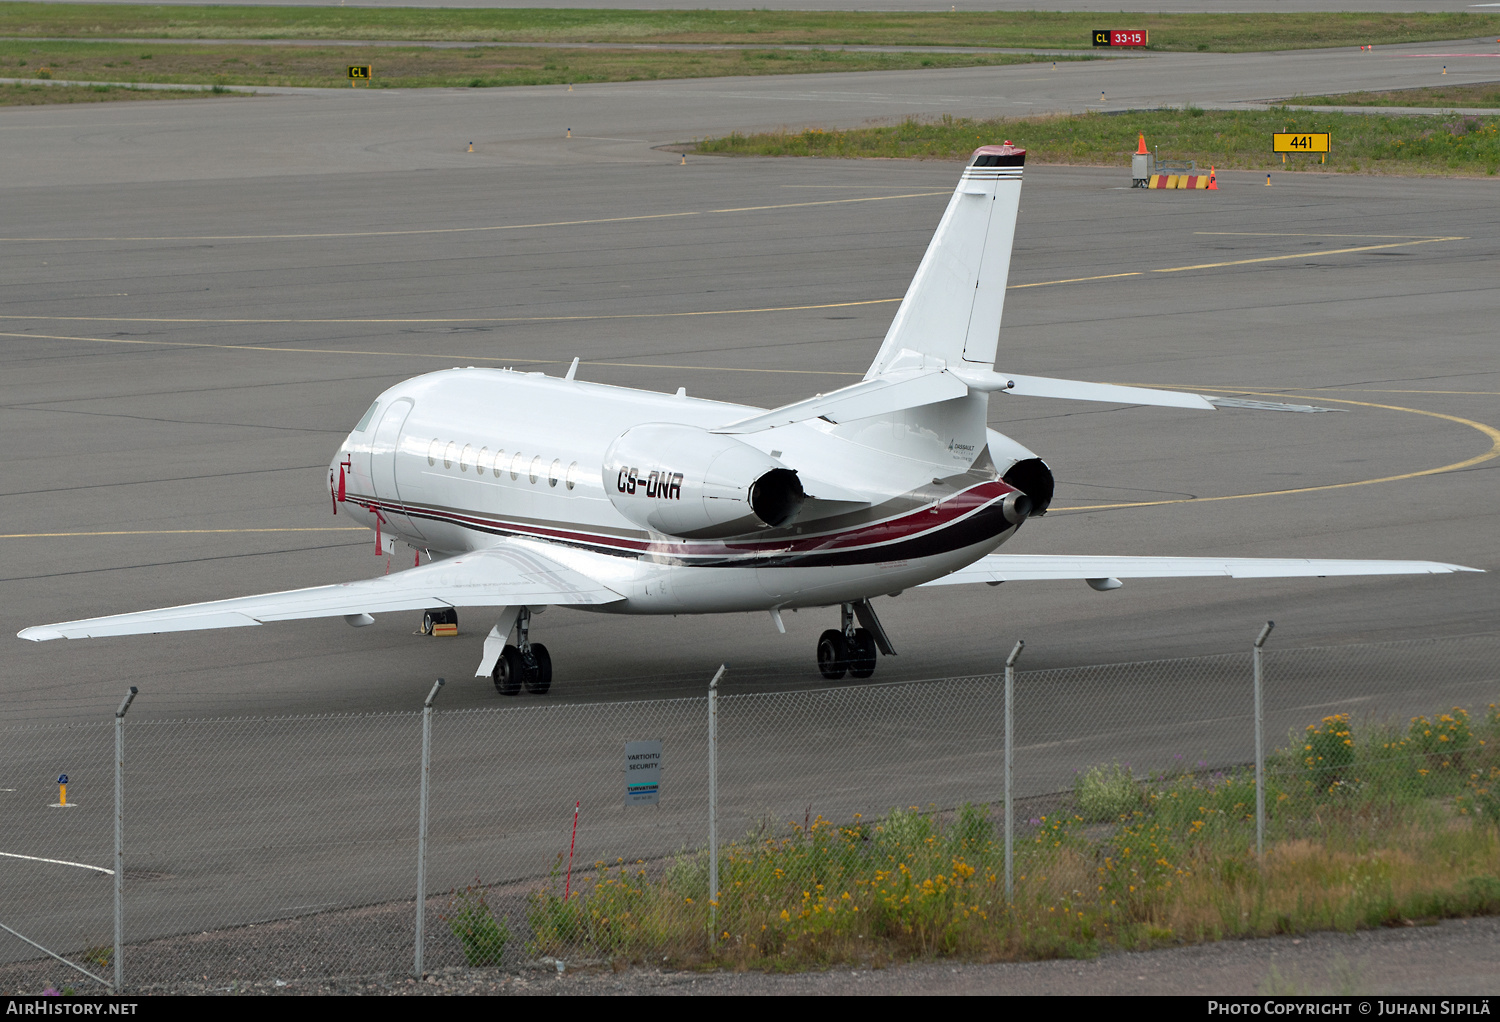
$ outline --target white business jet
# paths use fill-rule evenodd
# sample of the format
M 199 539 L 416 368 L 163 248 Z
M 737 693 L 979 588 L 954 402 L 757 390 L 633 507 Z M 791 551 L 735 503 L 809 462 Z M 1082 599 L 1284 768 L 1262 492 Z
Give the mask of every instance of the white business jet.
M 1053 474 L 1036 454 L 986 425 L 990 396 L 1063 398 L 1213 411 L 1216 404 L 1196 394 L 1024 376 L 994 369 L 1026 151 L 1008 143 L 976 149 L 864 381 L 773 410 L 588 383 L 575 378 L 576 358 L 563 378 L 499 369 L 457 369 L 418 376 L 382 393 L 355 426 L 329 467 L 332 506 L 375 530 L 377 548 L 392 553 L 398 540 L 416 548 L 418 567 L 362 581 L 26 628 L 21 638 L 40 640 L 247 626 L 294 619 L 339 616 L 360 627 L 381 613 L 424 611 L 424 631 L 457 623 L 457 608 L 483 609 L 493 622 L 476 676 L 489 676 L 502 694 L 547 692 L 553 674 L 549 651 L 532 637 L 532 615 L 547 606 L 640 615 L 768 611 L 780 629 L 782 609 L 840 607 L 839 622 L 817 641 L 817 665 L 826 679 L 870 677 L 880 656 L 896 652 L 870 600 L 917 586 L 1077 578 L 1102 591 L 1120 587 L 1122 578 L 1209 576 L 1268 577 L 1443 573 L 1476 569 L 1426 561 L 1028 555 L 994 554 L 1028 519 L 1046 514 L 1054 492 Z

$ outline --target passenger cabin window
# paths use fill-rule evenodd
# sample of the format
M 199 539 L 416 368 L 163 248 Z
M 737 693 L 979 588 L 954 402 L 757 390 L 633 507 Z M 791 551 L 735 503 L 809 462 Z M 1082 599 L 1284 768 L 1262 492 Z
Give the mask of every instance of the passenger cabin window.
M 516 452 L 511 462 L 509 472 L 511 480 L 517 480 L 524 460 L 524 455 L 520 452 Z
M 356 433 L 365 431 L 372 420 L 379 404 L 378 400 L 370 406 L 359 421 L 355 428 Z
M 459 459 L 459 466 L 461 471 L 467 471 L 467 467 L 473 460 L 472 456 L 473 452 L 472 445 L 465 444 Z
M 493 466 L 493 474 L 495 478 L 499 478 L 503 470 L 503 464 L 505 457 L 505 451 L 502 449 L 497 452 L 495 458 Z
M 561 461 L 559 459 L 554 461 L 551 465 L 548 479 L 549 487 L 556 487 L 561 477 Z
M 566 476 L 566 488 L 571 491 L 575 486 L 578 463 L 573 461 L 568 468 Z
M 456 455 L 457 446 L 456 442 L 450 441 L 447 445 L 443 457 L 443 462 L 445 469 L 451 468 Z
M 542 459 L 540 455 L 533 457 L 529 472 L 529 480 L 533 485 L 537 482 L 539 475 Z
M 475 462 L 476 473 L 481 476 L 485 474 L 488 464 L 488 457 L 489 453 L 487 448 L 481 448 Z
M 440 445 L 440 439 L 434 438 L 430 445 L 427 459 L 430 466 L 435 465 Z

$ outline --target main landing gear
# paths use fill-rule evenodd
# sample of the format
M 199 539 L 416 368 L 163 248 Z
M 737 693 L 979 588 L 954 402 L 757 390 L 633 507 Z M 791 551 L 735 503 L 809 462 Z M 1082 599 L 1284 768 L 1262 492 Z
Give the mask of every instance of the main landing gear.
M 545 694 L 550 688 L 552 677 L 552 662 L 546 645 L 529 641 L 529 623 L 531 614 L 528 608 L 521 608 L 516 623 L 517 645 L 505 645 L 491 673 L 496 690 L 503 696 L 516 696 L 523 687 L 530 694 Z
M 879 655 L 895 655 L 895 651 L 868 600 L 841 605 L 841 628 L 823 631 L 817 645 L 817 660 L 820 674 L 830 681 L 842 679 L 846 673 L 859 680 L 873 676 Z
M 422 634 L 432 636 L 437 625 L 449 624 L 457 626 L 458 620 L 456 607 L 437 608 L 424 611 L 421 628 Z

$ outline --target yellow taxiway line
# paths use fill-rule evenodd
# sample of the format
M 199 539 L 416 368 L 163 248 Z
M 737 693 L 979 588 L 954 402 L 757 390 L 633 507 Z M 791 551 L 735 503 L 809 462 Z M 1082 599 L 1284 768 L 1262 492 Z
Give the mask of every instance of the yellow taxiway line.
M 1153 384 L 1158 387 L 1202 393 L 1230 393 L 1278 399 L 1293 398 L 1321 401 L 1427 416 L 1456 423 L 1478 431 L 1492 442 L 1488 450 L 1471 458 L 1438 467 L 1399 474 L 1360 480 L 1278 490 L 1204 497 L 1171 498 L 1158 500 L 1057 508 L 1057 513 L 1063 513 L 1193 503 L 1202 503 L 1308 493 L 1380 484 L 1457 471 L 1500 457 L 1500 429 L 1469 419 L 1444 413 L 1384 404 L 1330 398 L 1322 394 L 1312 398 L 1307 395 L 1250 391 Z

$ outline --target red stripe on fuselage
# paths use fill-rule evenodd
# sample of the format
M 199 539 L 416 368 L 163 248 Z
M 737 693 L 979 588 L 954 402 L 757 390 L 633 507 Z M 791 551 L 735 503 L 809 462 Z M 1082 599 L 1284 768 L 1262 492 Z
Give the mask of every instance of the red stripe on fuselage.
M 884 521 L 808 537 L 727 541 L 643 540 L 473 516 L 444 509 L 402 505 L 363 497 L 351 498 L 370 510 L 380 508 L 412 517 L 446 522 L 489 533 L 500 532 L 585 546 L 616 554 L 656 555 L 682 558 L 742 555 L 749 557 L 759 553 L 797 554 L 885 545 L 936 531 L 966 518 L 1015 490 L 1002 480 L 992 480 L 970 487 L 934 504 Z

